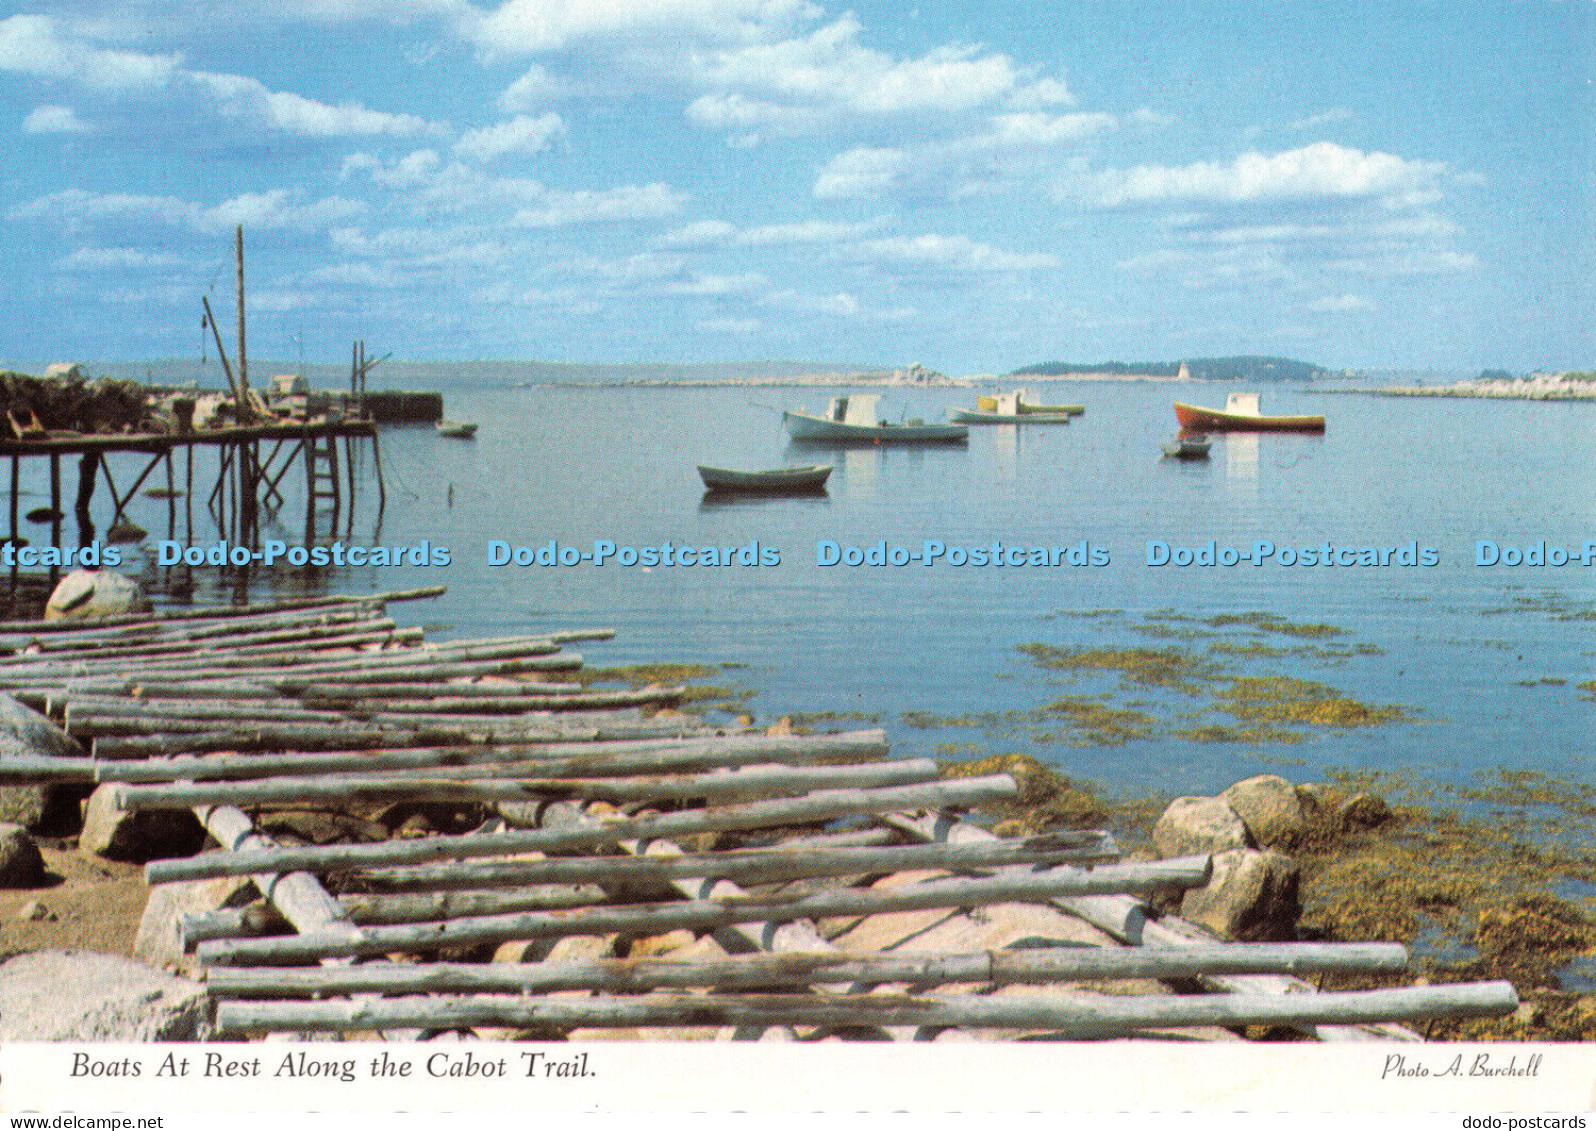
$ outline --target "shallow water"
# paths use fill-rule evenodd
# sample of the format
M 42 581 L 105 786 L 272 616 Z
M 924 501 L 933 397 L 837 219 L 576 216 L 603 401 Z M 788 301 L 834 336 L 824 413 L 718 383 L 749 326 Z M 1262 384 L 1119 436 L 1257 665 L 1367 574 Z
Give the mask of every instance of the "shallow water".
M 1381 769 L 1452 783 L 1501 765 L 1586 781 L 1593 694 L 1576 686 L 1595 677 L 1596 566 L 1477 567 L 1476 541 L 1579 548 L 1596 534 L 1593 405 L 1323 395 L 1298 386 L 1264 389 L 1264 412 L 1324 412 L 1326 434 L 1217 437 L 1208 462 L 1162 460 L 1158 444 L 1175 433 L 1172 398 L 1222 405 L 1227 385 L 1037 382 L 1040 400 L 1085 403 L 1087 414 L 1067 426 L 975 427 L 966 447 L 837 449 L 790 446 L 777 407 L 824 408 L 826 389 L 513 386 L 513 373 L 464 366 L 446 376 L 447 415 L 481 423 L 474 441 L 440 438 L 429 428 L 388 428 L 381 435 L 389 503 L 377 528 L 374 490 L 361 494 L 350 544 L 448 545 L 448 567 L 330 569 L 310 578 L 281 569 L 255 572 L 253 596 L 449 585 L 445 598 L 394 610 L 439 638 L 608 625 L 619 637 L 582 648 L 593 664 L 696 660 L 730 667 L 713 681 L 755 690 L 746 707 L 764 720 L 791 713 L 842 712 L 880 720 L 903 753 L 1027 752 L 1113 791 L 1210 792 L 1258 771 L 1309 781 L 1334 768 Z M 1312 680 L 1370 707 L 1399 706 L 1401 720 L 1363 726 L 1283 725 L 1302 741 L 1195 741 L 1174 731 L 1253 724 L 1215 712 L 1216 698 L 1237 676 Z M 517 547 L 571 546 L 776 548 L 779 566 L 489 566 L 491 539 Z M 1212 539 L 1217 547 L 1434 548 L 1436 566 L 1146 565 L 1147 542 L 1199 548 Z M 1109 565 L 1047 566 L 819 566 L 816 544 L 921 551 L 927 538 L 948 546 L 1107 550 Z M 1042 669 L 1016 649 L 1033 641 L 1062 649 L 1170 649 L 1217 666 L 1193 693 L 1126 680 L 1119 671 Z M 704 497 L 695 464 L 751 469 L 817 461 L 835 464 L 825 497 L 718 502 Z M 1039 709 L 1064 698 L 1148 716 L 1150 734 L 1107 746 Z M 882 415 L 941 419 L 946 406 L 974 404 L 974 389 L 885 391 Z M 303 486 L 295 472 L 276 538 L 301 541 Z M 165 534 L 165 503 L 140 499 L 132 517 L 158 538 Z M 201 598 L 229 591 L 213 571 L 195 571 Z M 1291 626 L 1323 624 L 1340 632 L 1305 636 Z M 1277 621 L 1210 621 L 1261 611 Z

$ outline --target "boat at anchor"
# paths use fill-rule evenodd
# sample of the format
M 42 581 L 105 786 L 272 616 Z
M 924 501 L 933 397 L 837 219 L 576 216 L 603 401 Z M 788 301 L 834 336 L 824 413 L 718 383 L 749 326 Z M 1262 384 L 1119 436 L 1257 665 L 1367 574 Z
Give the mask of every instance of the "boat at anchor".
M 876 412 L 878 394 L 852 394 L 831 399 L 826 415 L 820 416 L 801 411 L 783 411 L 783 419 L 792 439 L 797 442 L 847 444 L 872 444 L 877 443 L 910 444 L 957 443 L 968 441 L 968 428 L 959 424 L 932 424 L 913 418 L 897 423 L 879 419 Z
M 1198 432 L 1249 431 L 1280 431 L 1321 432 L 1325 430 L 1325 418 L 1321 415 L 1262 415 L 1259 406 L 1259 394 L 1255 392 L 1229 394 L 1223 411 L 1174 401 L 1175 415 L 1183 429 Z

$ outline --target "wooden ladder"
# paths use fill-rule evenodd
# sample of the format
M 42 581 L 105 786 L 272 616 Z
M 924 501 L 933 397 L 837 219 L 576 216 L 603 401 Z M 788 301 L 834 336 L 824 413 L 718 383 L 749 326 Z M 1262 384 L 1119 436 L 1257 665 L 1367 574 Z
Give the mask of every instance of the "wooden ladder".
M 305 457 L 307 488 L 307 510 L 306 519 L 307 543 L 314 540 L 318 504 L 330 499 L 332 507 L 332 528 L 335 532 L 342 505 L 341 479 L 337 438 L 333 434 L 318 435 L 308 431 L 303 442 Z

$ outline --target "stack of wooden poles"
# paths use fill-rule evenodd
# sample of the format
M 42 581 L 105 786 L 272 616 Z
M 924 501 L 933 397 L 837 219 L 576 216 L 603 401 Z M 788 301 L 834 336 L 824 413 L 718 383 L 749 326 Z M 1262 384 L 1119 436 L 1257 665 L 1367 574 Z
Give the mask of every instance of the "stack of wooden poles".
M 181 930 L 205 970 L 222 1034 L 325 1031 L 419 1035 L 461 1029 L 540 1037 L 591 1029 L 713 1027 L 735 1036 L 924 1038 L 950 1032 L 1094 1039 L 1189 1027 L 1291 1026 L 1322 1039 L 1415 1039 L 1395 1022 L 1509 1012 L 1518 1003 L 1506 982 L 1317 994 L 1302 974 L 1400 971 L 1408 955 L 1394 944 L 1221 944 L 1171 916 L 1155 922 L 1144 896 L 1207 883 L 1207 857 L 1121 864 L 1111 835 L 1094 830 L 1000 839 L 958 814 L 1014 795 L 1009 776 L 943 779 L 931 760 L 891 758 L 882 731 L 805 736 L 713 727 L 675 709 L 682 687 L 599 692 L 569 678 L 583 660 L 563 647 L 607 630 L 433 644 L 384 615 L 387 603 L 437 593 L 435 589 L 74 623 L 0 623 L 0 689 L 58 720 L 87 754 L 0 758 L 0 782 L 110 782 L 123 810 L 192 809 L 221 849 L 147 865 L 151 884 L 250 876 L 265 903 L 184 917 Z M 910 936 L 887 951 L 848 949 L 849 928 L 872 918 L 932 910 L 977 922 L 1003 904 L 1031 904 L 1075 925 L 1043 946 L 919 952 Z M 388 802 L 460 805 L 484 818 L 473 831 L 358 843 L 279 845 L 258 829 L 259 815 L 288 806 L 359 807 Z M 600 936 L 637 940 L 676 931 L 714 938 L 708 957 L 600 957 L 547 962 L 559 939 Z M 1163 979 L 1199 992 L 1117 995 L 1091 987 L 1127 979 Z M 509 943 L 523 944 L 519 962 L 488 961 Z

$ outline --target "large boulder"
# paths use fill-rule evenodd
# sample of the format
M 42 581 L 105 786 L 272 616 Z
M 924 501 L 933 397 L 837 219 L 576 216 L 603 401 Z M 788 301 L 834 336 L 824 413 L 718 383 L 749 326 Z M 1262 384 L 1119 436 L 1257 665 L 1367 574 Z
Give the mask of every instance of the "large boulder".
M 1242 821 L 1253 842 L 1260 848 L 1290 850 L 1300 844 L 1307 831 L 1307 819 L 1298 792 L 1291 782 L 1276 775 L 1260 775 L 1232 784 L 1221 796 Z
M 1153 844 L 1158 856 L 1164 859 L 1193 855 L 1211 854 L 1252 847 L 1245 824 L 1225 800 L 1211 797 L 1180 797 L 1171 802 L 1157 823 L 1153 833 Z
M 1187 890 L 1180 905 L 1180 916 L 1228 940 L 1251 941 L 1293 941 L 1300 912 L 1298 867 L 1294 861 L 1279 852 L 1236 849 L 1213 856 L 1213 875 L 1204 888 Z
M 0 1041 L 130 1042 L 191 1041 L 205 1039 L 211 1032 L 211 1002 L 202 985 L 169 975 L 121 956 L 85 951 L 43 951 L 16 956 L 0 964 Z
M 43 619 L 49 621 L 64 619 L 89 620 L 150 611 L 151 606 L 138 583 L 130 577 L 110 570 L 76 570 L 64 577 L 57 585 L 47 602 Z
M 77 743 L 42 715 L 8 695 L 0 695 L 0 762 L 13 757 L 39 756 L 80 757 L 84 753 Z M 45 783 L 19 786 L 0 786 L 0 822 L 10 822 L 34 831 L 64 831 L 76 824 L 78 790 L 74 787 Z
M 85 808 L 78 847 L 80 854 L 124 861 L 141 862 L 159 858 L 191 855 L 205 845 L 206 831 L 190 810 L 124 810 L 116 804 L 117 784 L 107 783 L 96 787 Z
M 45 873 L 44 861 L 38 847 L 21 826 L 9 823 L 0 823 L 0 888 L 22 888 L 36 886 L 43 881 Z
M 254 885 L 247 877 L 225 877 L 217 879 L 163 883 L 151 888 L 134 942 L 133 957 L 154 967 L 186 972 L 196 967 L 194 957 L 185 952 L 181 929 L 183 915 L 214 911 L 241 906 L 256 896 Z

